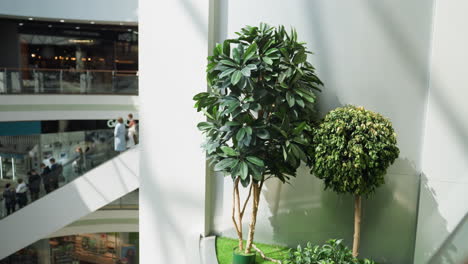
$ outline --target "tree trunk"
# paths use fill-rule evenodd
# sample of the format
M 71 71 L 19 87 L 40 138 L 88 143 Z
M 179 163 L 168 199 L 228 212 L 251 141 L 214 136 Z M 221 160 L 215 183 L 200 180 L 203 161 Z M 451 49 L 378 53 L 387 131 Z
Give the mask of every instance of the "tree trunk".
M 358 256 L 359 247 L 360 243 L 360 232 L 361 214 L 362 210 L 361 205 L 361 196 L 357 195 L 355 197 L 355 201 L 354 206 L 355 204 L 354 213 L 354 231 L 353 250 L 353 256 L 356 257 Z
M 238 183 L 237 183 L 235 191 L 236 200 L 237 214 L 238 224 L 239 232 L 239 236 L 238 241 L 239 239 L 239 250 L 243 250 L 243 241 L 242 220 L 240 204 L 239 187 Z
M 237 178 L 234 182 L 233 194 L 232 215 L 233 224 L 234 224 L 238 237 L 238 248 L 239 250 L 243 250 L 243 245 L 242 224 L 242 218 L 240 214 L 240 200 L 238 188 L 240 178 Z M 237 221 L 236 219 L 237 216 Z
M 252 184 L 253 192 L 252 213 L 251 221 L 249 227 L 248 239 L 246 244 L 245 253 L 248 254 L 252 251 L 251 250 L 253 242 L 255 230 L 256 221 L 257 215 L 260 196 L 260 190 L 258 183 L 254 182 Z

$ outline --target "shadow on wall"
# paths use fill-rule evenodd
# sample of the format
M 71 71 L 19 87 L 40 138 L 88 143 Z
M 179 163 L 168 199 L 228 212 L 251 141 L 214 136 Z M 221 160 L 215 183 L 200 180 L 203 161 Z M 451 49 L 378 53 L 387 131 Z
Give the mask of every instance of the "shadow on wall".
M 463 263 L 463 258 L 468 255 L 462 255 L 468 253 L 468 245 L 466 242 L 466 238 L 468 234 L 468 213 L 463 219 L 457 227 L 450 233 L 447 227 L 447 221 L 440 215 L 437 200 L 437 196 L 434 190 L 429 186 L 427 177 L 423 173 L 421 182 L 420 201 L 420 209 L 425 208 L 419 214 L 418 232 L 424 232 L 427 234 L 418 240 L 418 247 L 422 249 L 419 253 L 422 256 L 417 256 L 418 261 L 430 264 L 459 264 Z M 443 240 L 441 239 L 446 238 L 437 251 L 434 249 L 434 241 Z M 461 252 L 457 246 L 461 246 Z
M 329 190 L 323 191 L 324 186 L 321 180 L 311 175 L 306 167 L 302 167 L 298 172 L 298 177 L 292 181 L 290 185 L 284 185 L 278 181 L 269 181 L 265 186 L 263 199 L 267 203 L 271 213 L 269 220 L 274 231 L 273 240 L 277 243 L 295 247 L 298 243 L 304 244 L 308 241 L 319 244 L 331 238 L 343 238 L 348 246 L 352 247 L 353 225 L 354 218 L 353 211 L 353 197 L 349 195 L 339 195 Z M 377 190 L 374 196 L 363 201 L 363 215 L 361 237 L 361 256 L 371 258 L 381 263 L 413 263 L 413 258 L 416 229 L 419 177 L 414 168 L 412 172 L 387 174 L 386 179 L 386 184 Z M 432 216 L 433 218 L 437 217 L 439 232 L 447 234 L 446 221 L 440 216 Z M 406 168 L 413 168 L 407 160 L 399 159 L 394 166 Z M 435 203 L 434 197 L 428 197 L 431 202 Z
M 447 238 L 427 264 L 462 264 L 460 263 L 468 264 L 468 243 L 466 243 L 466 239 L 468 236 L 468 212 L 460 222 L 455 229 Z

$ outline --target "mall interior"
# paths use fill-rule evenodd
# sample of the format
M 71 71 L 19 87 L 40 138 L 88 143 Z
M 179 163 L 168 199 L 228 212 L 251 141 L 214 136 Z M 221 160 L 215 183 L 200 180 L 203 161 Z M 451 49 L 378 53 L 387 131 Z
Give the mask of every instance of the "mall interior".
M 468 27 L 468 2 L 453 0 L 292 0 L 288 1 L 274 0 L 180 0 L 164 1 L 142 0 L 1 0 L 0 9 L 0 264 L 45 264 L 222 263 L 336 263 L 361 263 L 353 253 L 353 261 L 304 262 L 288 257 L 300 245 L 322 245 L 331 239 L 343 239 L 343 252 L 354 247 L 356 226 L 353 195 L 336 193 L 325 188 L 324 182 L 312 174 L 307 162 L 299 162 L 295 175 L 286 183 L 272 177 L 260 185 L 254 222 L 256 253 L 253 262 L 236 262 L 236 245 L 240 227 L 234 222 L 244 211 L 236 195 L 249 199 L 255 187 L 238 188 L 239 181 L 220 172 L 209 159 L 200 124 L 210 124 L 209 110 L 197 112 L 193 97 L 199 93 L 213 91 L 207 58 L 218 56 L 225 40 L 239 38 L 241 29 L 248 25 L 257 27 L 262 23 L 296 29 L 298 42 L 308 50 L 307 59 L 322 82 L 316 98 L 315 113 L 320 120 L 334 109 L 349 105 L 361 106 L 381 114 L 390 120 L 396 135 L 399 155 L 384 173 L 385 183 L 370 196 L 362 199 L 359 258 L 390 264 L 468 264 L 468 121 L 467 86 L 468 38 L 462 29 Z M 258 64 L 224 74 L 239 73 L 240 80 L 252 78 L 259 65 L 275 64 L 264 58 Z M 245 240 L 252 224 L 245 220 L 239 224 Z M 229 54 L 217 68 L 230 66 Z M 230 148 L 218 151 L 230 158 Z M 270 51 L 284 57 L 284 49 Z M 117 148 L 119 137 L 123 138 L 123 149 Z M 226 85 L 236 85 L 235 74 Z M 235 43 L 241 46 L 250 40 L 245 38 Z M 249 50 L 240 50 L 245 62 Z M 259 52 L 253 59 L 268 55 Z M 238 133 L 232 144 L 242 139 Z M 250 205 L 244 218 L 250 218 Z M 285 101 L 293 110 L 290 97 Z

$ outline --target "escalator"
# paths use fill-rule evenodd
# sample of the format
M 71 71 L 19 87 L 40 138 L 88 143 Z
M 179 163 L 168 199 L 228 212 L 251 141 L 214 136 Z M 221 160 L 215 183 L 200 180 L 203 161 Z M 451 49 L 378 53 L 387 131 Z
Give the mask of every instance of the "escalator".
M 59 188 L 47 194 L 41 189 L 42 197 L 0 220 L 0 237 L 2 241 L 0 245 L 0 259 L 1 259 L 34 242 L 50 235 L 60 229 L 112 202 L 126 194 L 133 191 L 139 187 L 139 175 L 138 171 L 139 161 L 139 147 L 137 146 L 118 155 L 107 148 L 101 148 L 91 149 L 86 155 L 85 169 L 76 170 L 76 156 L 68 155 L 63 155 L 61 162 L 63 167 L 63 179 Z M 109 145 L 107 140 L 101 142 L 103 146 Z

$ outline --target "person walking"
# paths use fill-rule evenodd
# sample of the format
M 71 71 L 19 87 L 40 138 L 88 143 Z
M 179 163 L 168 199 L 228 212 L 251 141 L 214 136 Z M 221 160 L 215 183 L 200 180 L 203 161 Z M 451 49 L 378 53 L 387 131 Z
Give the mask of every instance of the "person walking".
M 130 148 L 138 144 L 138 136 L 136 126 L 137 124 L 135 120 L 133 120 L 133 115 L 131 114 L 128 115 L 129 124 L 127 136 L 127 148 Z
M 36 170 L 32 169 L 29 174 L 28 182 L 29 192 L 30 190 L 31 201 L 33 202 L 39 198 L 40 186 L 41 181 L 41 177 L 39 175 Z
M 120 152 L 122 152 L 126 150 L 126 138 L 125 140 L 126 135 L 125 126 L 123 123 L 123 118 L 121 117 L 120 116 L 117 120 L 117 125 L 115 126 L 114 133 L 114 147 L 115 151 Z
M 50 168 L 43 163 L 42 164 L 41 162 L 40 167 L 42 170 L 41 176 L 45 191 L 47 192 L 45 193 L 50 193 L 52 190 L 50 182 L 51 170 Z
M 18 184 L 16 188 L 16 192 L 17 202 L 19 206 L 19 210 L 20 209 L 27 205 L 28 200 L 27 197 L 27 191 L 28 189 L 26 184 L 21 178 L 17 180 Z
M 75 151 L 78 155 L 78 156 L 74 162 L 72 163 L 72 167 L 74 171 L 77 176 L 83 174 L 86 170 L 86 164 L 85 155 L 82 148 L 81 147 L 77 147 L 75 150 Z
M 16 194 L 15 189 L 10 185 L 12 184 L 8 183 L 5 186 L 5 190 L 2 195 L 5 203 L 5 207 L 7 211 L 7 215 L 9 215 L 14 212 L 15 212 L 16 202 Z
M 49 179 L 51 190 L 52 191 L 58 189 L 59 185 L 59 180 L 62 173 L 62 168 L 60 164 L 56 163 L 56 161 L 54 158 L 50 158 L 52 159 L 49 159 L 50 165 L 50 170 L 51 170 Z

